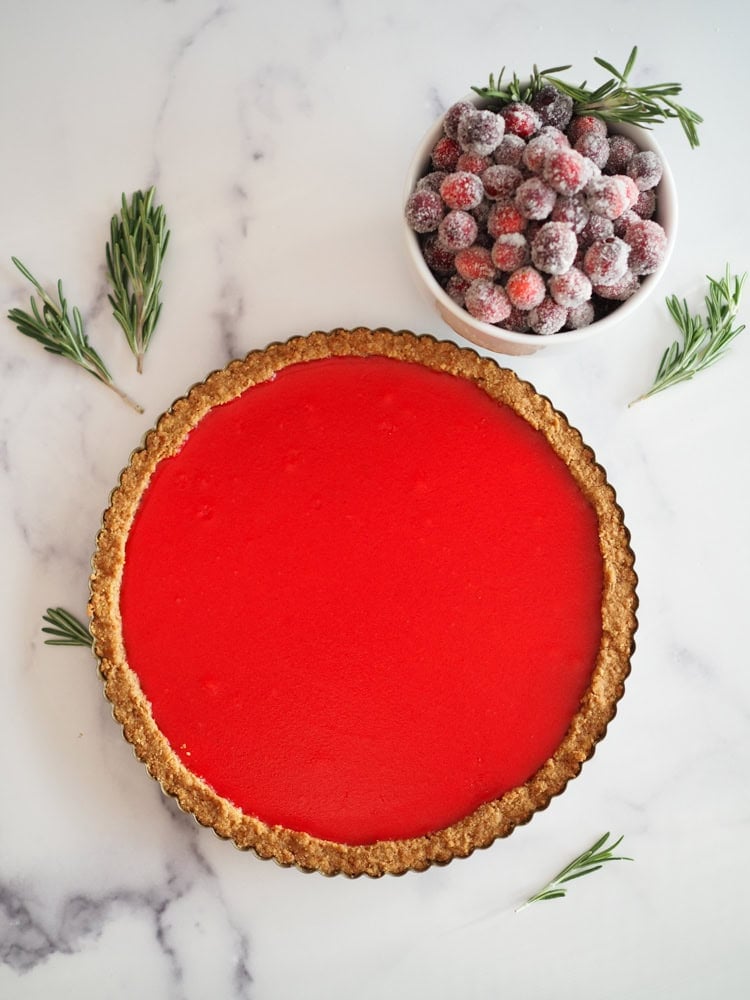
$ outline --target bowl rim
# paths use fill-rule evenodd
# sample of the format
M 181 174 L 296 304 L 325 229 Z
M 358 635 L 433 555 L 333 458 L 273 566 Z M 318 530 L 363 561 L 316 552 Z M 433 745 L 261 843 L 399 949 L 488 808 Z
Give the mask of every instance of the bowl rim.
M 548 346 L 560 346 L 584 340 L 603 332 L 620 323 L 638 309 L 655 288 L 668 266 L 675 246 L 679 215 L 674 177 L 669 163 L 652 130 L 628 123 L 607 123 L 609 132 L 621 134 L 633 139 L 641 151 L 650 150 L 658 154 L 663 168 L 662 177 L 657 187 L 658 194 L 657 211 L 654 218 L 662 224 L 667 236 L 667 248 L 663 259 L 654 272 L 645 276 L 640 288 L 628 299 L 622 302 L 607 315 L 585 327 L 568 331 L 562 331 L 550 336 L 506 330 L 499 326 L 476 319 L 447 293 L 431 272 L 422 255 L 418 234 L 410 228 L 402 213 L 407 252 L 420 280 L 436 302 L 439 313 L 447 324 L 467 340 L 466 334 L 456 330 L 446 317 L 446 313 L 461 325 L 475 328 L 483 347 L 491 340 L 533 350 Z M 431 149 L 441 134 L 445 112 L 443 113 L 424 134 L 413 155 L 408 169 L 402 202 L 405 205 L 419 178 L 425 174 Z M 487 106 L 487 102 L 474 93 L 458 99 L 470 102 L 479 107 Z

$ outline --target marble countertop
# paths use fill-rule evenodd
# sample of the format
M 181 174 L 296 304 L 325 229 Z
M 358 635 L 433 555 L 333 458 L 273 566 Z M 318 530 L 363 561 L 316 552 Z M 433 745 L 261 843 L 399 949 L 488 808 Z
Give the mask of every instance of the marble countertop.
M 1 667 L 0 994 L 3 998 L 307 998 L 660 998 L 745 997 L 750 983 L 746 907 L 750 876 L 750 679 L 747 650 L 750 462 L 746 440 L 750 334 L 739 338 L 728 357 L 697 379 L 629 409 L 627 403 L 650 384 L 660 355 L 676 333 L 663 304 L 669 292 L 701 305 L 707 274 L 748 270 L 747 130 L 738 113 L 750 83 L 746 46 L 750 13 L 729 0 L 681 5 L 677 25 L 672 4 L 578 5 L 575 26 L 553 0 L 509 4 L 332 0 L 263 5 L 239 0 L 33 0 L 5 5 L 0 43 L 1 308 L 25 305 L 29 289 L 9 260 L 15 254 L 47 285 L 63 277 L 69 299 L 81 307 L 92 342 L 145 412 L 139 416 L 83 372 L 19 336 L 7 320 L 0 342 Z M 500 358 L 550 398 L 584 434 L 614 483 L 632 535 L 640 582 L 639 633 L 627 692 L 605 741 L 575 782 L 528 825 L 486 851 L 427 873 L 372 881 L 305 875 L 236 851 L 180 812 L 145 774 L 113 722 L 90 654 L 43 645 L 41 614 L 55 604 L 85 615 L 89 559 L 107 497 L 132 448 L 174 397 L 234 356 L 297 333 L 363 324 L 453 336 L 418 293 L 407 270 L 400 230 L 403 180 L 416 143 L 438 114 L 492 70 L 573 63 L 576 77 L 596 79 L 595 53 L 622 65 L 633 43 L 639 44 L 638 78 L 644 82 L 679 79 L 685 102 L 703 113 L 702 147 L 692 152 L 675 122 L 658 130 L 680 193 L 680 237 L 661 286 L 636 316 L 604 338 L 524 358 Z M 140 377 L 107 305 L 103 247 L 121 192 L 155 185 L 168 211 L 172 240 L 164 273 L 164 311 Z M 605 830 L 624 835 L 623 848 L 632 858 L 573 884 L 567 898 L 515 911 L 526 897 Z

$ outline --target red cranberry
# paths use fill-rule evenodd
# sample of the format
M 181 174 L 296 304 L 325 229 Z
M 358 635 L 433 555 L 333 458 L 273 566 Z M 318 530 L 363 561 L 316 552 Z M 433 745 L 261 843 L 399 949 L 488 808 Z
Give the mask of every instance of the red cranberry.
M 607 284 L 595 284 L 592 289 L 600 298 L 611 301 L 624 301 L 630 297 L 637 291 L 640 286 L 639 278 L 630 270 L 627 270 L 617 281 Z
M 463 152 L 458 158 L 456 166 L 456 171 L 466 171 L 480 176 L 482 173 L 492 162 L 488 157 L 480 156 L 476 154 Z
M 466 211 L 475 207 L 481 203 L 484 193 L 482 183 L 476 174 L 463 171 L 449 174 L 442 183 L 440 189 L 440 196 L 445 204 L 450 209 L 458 209 Z
M 503 136 L 500 144 L 494 152 L 493 157 L 495 163 L 518 167 L 521 165 L 523 154 L 526 147 L 525 141 L 519 136 L 511 134 L 507 134 Z
M 490 156 L 499 145 L 504 133 L 505 126 L 502 116 L 488 110 L 473 109 L 471 113 L 467 113 L 459 120 L 457 138 L 462 150 L 484 156 Z
M 650 189 L 656 186 L 662 178 L 663 167 L 659 156 L 652 151 L 647 150 L 634 154 L 627 167 L 626 172 L 635 182 L 640 191 Z
M 623 184 L 615 177 L 601 176 L 590 181 L 585 188 L 585 195 L 588 209 L 591 213 L 613 220 L 620 216 L 628 207 L 628 199 Z
M 551 274 L 562 274 L 571 267 L 575 258 L 578 246 L 576 236 L 571 227 L 564 223 L 550 222 L 542 226 L 535 236 L 531 245 L 531 261 L 538 270 Z
M 496 238 L 505 233 L 521 232 L 527 228 L 528 221 L 521 213 L 513 201 L 499 201 L 492 205 L 487 220 L 487 229 L 491 237 Z
M 592 115 L 573 116 L 567 131 L 567 134 L 570 141 L 573 146 L 583 135 L 592 134 L 603 137 L 607 137 L 607 127 L 605 122 L 601 119 Z
M 548 153 L 543 162 L 542 173 L 543 178 L 550 187 L 559 194 L 571 196 L 581 191 L 589 180 L 589 169 L 582 154 L 573 149 L 557 149 Z
M 458 274 L 469 282 L 473 281 L 479 278 L 490 279 L 494 278 L 495 268 L 490 250 L 475 244 L 457 252 L 454 263 Z
M 455 253 L 447 249 L 439 241 L 436 233 L 428 236 L 424 241 L 422 245 L 422 251 L 425 261 L 432 272 L 437 275 L 449 275 L 455 270 L 454 265 Z
M 636 219 L 626 230 L 624 238 L 631 248 L 628 264 L 631 271 L 637 275 L 645 275 L 653 273 L 660 266 L 666 255 L 668 240 L 664 230 L 656 221 Z
M 595 317 L 594 308 L 590 300 L 568 310 L 567 318 L 565 326 L 569 329 L 574 330 L 580 329 L 589 325 L 593 322 Z
M 554 301 L 551 297 L 547 296 L 536 306 L 529 311 L 529 326 L 536 333 L 543 336 L 548 336 L 559 332 L 567 321 L 568 310 Z
M 501 234 L 494 243 L 491 251 L 492 261 L 497 269 L 504 272 L 513 272 L 529 262 L 529 248 L 528 243 L 524 235 L 520 233 Z
M 564 130 L 571 120 L 573 108 L 573 100 L 567 95 L 560 92 L 551 84 L 544 84 L 534 96 L 531 102 L 532 106 L 537 113 L 543 125 L 551 125 L 559 129 Z
M 481 178 L 485 193 L 491 200 L 507 199 L 511 197 L 523 178 L 520 170 L 513 166 L 498 164 L 492 164 L 481 174 Z
M 448 295 L 462 308 L 465 306 L 465 295 L 471 283 L 459 274 L 453 274 L 446 283 L 445 288 Z
M 593 162 L 597 167 L 602 168 L 607 164 L 609 157 L 610 150 L 608 141 L 606 135 L 602 136 L 591 133 L 583 134 L 575 143 L 574 147 L 579 153 Z
M 593 286 L 612 284 L 619 280 L 625 273 L 628 268 L 628 259 L 630 251 L 629 245 L 617 237 L 612 236 L 606 239 L 596 241 L 589 247 L 584 256 L 583 269 L 590 279 Z
M 551 221 L 568 223 L 575 233 L 580 233 L 588 221 L 589 217 L 589 211 L 581 194 L 570 197 L 559 195 L 556 200 L 550 216 Z
M 446 135 L 452 139 L 456 139 L 459 124 L 464 115 L 475 110 L 474 105 L 466 101 L 458 101 L 449 107 L 443 118 L 443 130 Z
M 442 246 L 450 251 L 455 252 L 470 246 L 476 239 L 478 228 L 475 219 L 465 211 L 459 210 L 451 210 L 441 221 L 438 228 L 438 238 Z
M 505 122 L 505 132 L 527 139 L 538 131 L 542 123 L 533 107 L 523 102 L 511 102 L 502 109 L 501 113 Z
M 622 135 L 613 135 L 608 138 L 609 149 L 609 153 L 605 168 L 608 173 L 613 174 L 622 174 L 624 171 L 633 155 L 638 151 L 636 144 L 630 139 Z
M 465 295 L 466 310 L 479 321 L 495 324 L 507 318 L 510 313 L 511 307 L 505 291 L 501 286 L 491 281 L 483 279 L 478 279 L 471 284 Z
M 446 171 L 451 172 L 455 170 L 456 165 L 461 149 L 457 141 L 449 136 L 442 136 L 435 144 L 431 153 L 431 160 L 434 169 L 438 171 Z
M 524 311 L 528 311 L 538 305 L 545 298 L 545 282 L 541 274 L 531 266 L 525 266 L 510 274 L 505 286 L 507 296 L 512 306 Z
M 556 193 L 538 177 L 531 177 L 521 183 L 516 190 L 514 199 L 516 206 L 523 216 L 529 219 L 544 219 L 548 217 L 554 206 L 556 198 Z
M 552 298 L 560 305 L 568 309 L 578 306 L 590 299 L 592 292 L 592 285 L 590 280 L 584 272 L 575 267 L 571 267 L 568 271 L 562 274 L 553 275 L 549 281 L 549 291 Z
M 436 230 L 445 213 L 445 209 L 439 194 L 425 187 L 414 191 L 408 199 L 405 211 L 405 216 L 408 224 L 417 233 L 426 233 Z

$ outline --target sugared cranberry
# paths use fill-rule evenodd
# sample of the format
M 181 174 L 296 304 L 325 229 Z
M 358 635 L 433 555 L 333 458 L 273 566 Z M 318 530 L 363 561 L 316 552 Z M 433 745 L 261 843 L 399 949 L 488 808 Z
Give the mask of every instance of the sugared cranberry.
M 623 185 L 616 177 L 602 176 L 592 180 L 586 185 L 585 192 L 586 202 L 590 212 L 608 219 L 614 220 L 628 208 L 628 199 Z
M 464 152 L 459 157 L 456 166 L 456 171 L 467 171 L 480 176 L 486 168 L 493 162 L 487 157 L 477 155 L 477 154 Z
M 656 206 L 656 194 L 654 189 L 648 189 L 640 192 L 638 199 L 633 206 L 633 210 L 642 218 L 647 219 L 651 218 L 654 214 Z
M 448 175 L 447 171 L 432 171 L 426 174 L 417 181 L 416 189 L 428 188 L 439 193 L 440 186 L 444 180 Z
M 457 139 L 458 126 L 464 115 L 475 110 L 474 106 L 470 103 L 466 101 L 459 101 L 451 105 L 445 114 L 443 120 L 443 130 L 446 135 L 453 139 Z
M 507 318 L 511 310 L 511 306 L 505 291 L 501 286 L 491 281 L 483 279 L 478 279 L 472 283 L 466 292 L 465 303 L 467 311 L 479 321 L 495 324 L 500 322 Z
M 586 251 L 583 262 L 583 269 L 590 279 L 593 286 L 612 284 L 619 280 L 625 273 L 628 268 L 628 259 L 630 252 L 630 246 L 619 238 L 613 236 L 606 239 L 595 241 Z
M 646 150 L 633 155 L 625 171 L 635 182 L 640 191 L 651 189 L 657 185 L 661 179 L 663 172 L 663 166 L 659 157 L 654 151 Z
M 589 211 L 581 194 L 569 197 L 558 195 L 550 216 L 551 221 L 568 223 L 575 233 L 580 233 L 588 221 L 589 217 Z
M 520 310 L 527 311 L 535 307 L 544 299 L 546 290 L 543 276 L 537 270 L 530 266 L 524 266 L 511 274 L 507 280 L 505 287 L 506 292 L 511 305 Z
M 459 209 L 465 211 L 476 207 L 481 203 L 484 193 L 482 182 L 477 175 L 466 171 L 450 173 L 442 183 L 440 189 L 440 196 L 445 204 L 450 209 Z
M 455 170 L 458 158 L 461 152 L 461 148 L 456 140 L 448 136 L 444 135 L 435 144 L 431 152 L 431 160 L 434 170 L 451 172 Z
M 629 298 L 637 291 L 640 286 L 640 279 L 631 270 L 626 270 L 625 274 L 616 281 L 610 284 L 597 284 L 593 286 L 593 291 L 602 299 L 610 301 L 624 301 Z
M 475 109 L 461 117 L 458 126 L 457 138 L 462 150 L 484 156 L 489 156 L 493 153 L 500 143 L 504 134 L 505 125 L 502 116 L 488 110 Z
M 493 200 L 506 199 L 510 198 L 523 179 L 521 172 L 518 168 L 512 166 L 500 164 L 492 164 L 481 175 L 481 180 L 487 197 Z
M 549 274 L 560 274 L 568 270 L 573 264 L 578 246 L 576 236 L 571 227 L 565 223 L 549 222 L 542 226 L 535 236 L 531 245 L 531 260 L 536 268 Z
M 567 134 L 570 141 L 573 146 L 583 135 L 592 134 L 603 137 L 607 137 L 607 127 L 605 122 L 601 119 L 592 115 L 582 115 L 573 117 L 567 130 Z
M 416 232 L 421 234 L 431 232 L 437 229 L 439 224 L 445 213 L 445 209 L 439 194 L 427 187 L 413 191 L 408 200 L 405 209 L 405 216 L 408 224 Z
M 487 218 L 487 232 L 495 239 L 505 233 L 523 232 L 527 227 L 529 222 L 521 213 L 513 200 L 497 201 L 492 205 Z
M 568 271 L 562 274 L 553 275 L 550 279 L 548 285 L 551 297 L 560 305 L 568 309 L 578 306 L 590 299 L 592 292 L 592 285 L 590 280 L 584 272 L 575 267 L 571 267 Z
M 594 307 L 590 300 L 569 309 L 565 325 L 567 329 L 575 330 L 583 328 L 589 325 L 594 321 L 595 316 Z
M 641 218 L 631 209 L 627 209 L 623 214 L 613 221 L 613 229 L 614 235 L 625 240 L 625 234 L 629 225 Z
M 453 274 L 446 283 L 445 288 L 447 293 L 462 309 L 465 305 L 465 295 L 471 283 L 459 274 Z
M 552 210 L 556 199 L 556 193 L 541 178 L 531 177 L 521 183 L 516 190 L 514 199 L 516 206 L 523 216 L 528 219 L 546 219 Z
M 492 261 L 497 269 L 504 272 L 513 272 L 529 262 L 529 245 L 524 235 L 520 233 L 501 234 L 494 243 L 491 251 Z
M 494 278 L 495 268 L 490 250 L 475 244 L 456 253 L 454 264 L 457 272 L 462 277 L 471 282 L 479 278 L 490 279 Z
M 505 132 L 527 139 L 536 133 L 543 124 L 532 106 L 523 102 L 511 102 L 502 109 L 501 113 L 505 122 Z
M 548 153 L 544 160 L 542 170 L 542 176 L 546 183 L 557 193 L 568 196 L 575 194 L 582 190 L 590 178 L 588 167 L 583 156 L 574 149 L 557 149 Z
M 540 134 L 532 138 L 526 145 L 522 159 L 522 164 L 531 172 L 537 174 L 542 171 L 545 159 L 550 153 L 562 148 L 550 134 Z
M 628 264 L 631 271 L 637 275 L 645 275 L 653 273 L 660 266 L 666 255 L 668 241 L 664 229 L 656 222 L 652 220 L 643 220 L 638 217 L 626 230 L 624 238 L 631 248 Z
M 493 157 L 495 163 L 518 167 L 521 165 L 523 154 L 526 147 L 525 141 L 519 136 L 508 134 L 503 136 L 500 144 L 494 152 Z
M 608 138 L 609 149 L 609 153 L 605 168 L 606 172 L 613 174 L 619 174 L 623 173 L 633 155 L 638 151 L 638 148 L 632 140 L 622 135 L 613 135 Z
M 602 168 L 606 165 L 610 154 L 609 144 L 606 136 L 600 136 L 592 133 L 588 133 L 583 135 L 575 142 L 574 147 L 580 154 L 593 162 L 597 167 Z
M 455 252 L 470 246 L 475 241 L 478 230 L 477 224 L 474 218 L 466 212 L 461 210 L 452 210 L 445 215 L 438 226 L 438 239 L 442 246 L 450 251 Z
M 627 209 L 631 209 L 637 201 L 640 193 L 634 180 L 626 174 L 611 175 L 619 181 L 623 188 L 625 195 Z
M 552 84 L 544 84 L 534 96 L 531 102 L 532 106 L 539 116 L 542 125 L 551 125 L 562 130 L 566 129 L 572 117 L 573 101 L 571 97 L 558 91 Z
M 554 301 L 551 297 L 547 296 L 538 305 L 531 309 L 528 315 L 530 329 L 542 336 L 552 335 L 560 331 L 567 320 L 568 310 Z
M 581 231 L 579 235 L 579 246 L 585 248 L 589 246 L 597 240 L 605 239 L 614 235 L 614 228 L 613 221 L 603 216 L 592 213 Z
M 455 253 L 442 245 L 439 241 L 437 233 L 428 236 L 424 241 L 422 245 L 422 251 L 425 261 L 432 272 L 437 275 L 450 275 L 454 270 L 454 265 Z
M 515 307 L 511 307 L 511 310 L 508 316 L 501 324 L 502 328 L 511 331 L 523 333 L 528 331 L 529 327 L 528 320 L 528 311 L 521 310 Z

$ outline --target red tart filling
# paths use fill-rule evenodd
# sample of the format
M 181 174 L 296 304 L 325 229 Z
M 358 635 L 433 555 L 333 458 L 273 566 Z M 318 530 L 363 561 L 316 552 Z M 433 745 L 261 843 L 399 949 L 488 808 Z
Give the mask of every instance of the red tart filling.
M 334 357 L 291 365 L 203 417 L 177 454 L 160 462 L 145 490 L 128 536 L 120 599 L 125 651 L 161 730 L 182 762 L 223 797 L 264 822 L 348 845 L 415 837 L 444 828 L 527 780 L 559 746 L 591 678 L 601 638 L 602 564 L 596 515 L 566 467 L 542 434 L 466 379 L 384 357 Z

